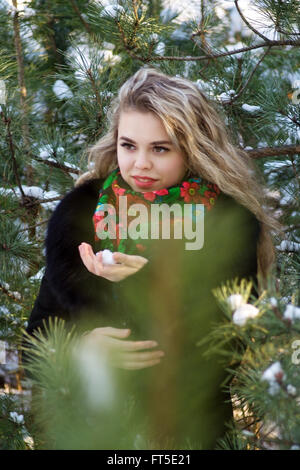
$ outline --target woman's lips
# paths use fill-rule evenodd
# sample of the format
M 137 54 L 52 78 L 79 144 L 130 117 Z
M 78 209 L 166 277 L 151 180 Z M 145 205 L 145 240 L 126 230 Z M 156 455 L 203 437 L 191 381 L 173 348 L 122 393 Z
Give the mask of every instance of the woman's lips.
M 137 186 L 142 188 L 144 187 L 148 187 L 152 185 L 157 180 L 145 177 L 141 177 L 133 176 L 134 179 Z

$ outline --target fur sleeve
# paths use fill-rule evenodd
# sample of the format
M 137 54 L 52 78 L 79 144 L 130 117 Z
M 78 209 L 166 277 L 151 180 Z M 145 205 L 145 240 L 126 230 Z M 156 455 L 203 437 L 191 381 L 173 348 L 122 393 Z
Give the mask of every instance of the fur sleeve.
M 90 243 L 94 249 L 94 231 L 92 218 L 97 202 L 102 180 L 98 179 L 92 179 L 75 188 L 65 196 L 56 208 L 49 221 L 46 239 L 46 275 L 51 289 L 62 306 L 71 312 L 71 316 L 84 309 L 100 310 L 109 294 L 111 282 L 89 272 L 82 261 L 78 249 L 81 242 Z

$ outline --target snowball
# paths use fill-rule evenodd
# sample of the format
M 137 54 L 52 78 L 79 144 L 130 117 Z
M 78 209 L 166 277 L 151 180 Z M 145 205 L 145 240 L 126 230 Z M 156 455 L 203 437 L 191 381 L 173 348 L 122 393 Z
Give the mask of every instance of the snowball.
M 234 295 L 230 295 L 226 300 L 230 307 L 233 311 L 237 309 L 242 306 L 245 302 L 242 296 L 238 294 L 232 294 Z
M 259 312 L 259 309 L 250 304 L 245 304 L 243 305 L 242 305 L 234 312 L 233 317 L 233 322 L 238 325 L 241 326 L 245 325 L 246 321 L 250 318 L 253 318 L 257 316 Z
M 110 250 L 106 249 L 102 251 L 102 260 L 104 264 L 116 264 L 116 263 L 113 257 L 113 253 Z

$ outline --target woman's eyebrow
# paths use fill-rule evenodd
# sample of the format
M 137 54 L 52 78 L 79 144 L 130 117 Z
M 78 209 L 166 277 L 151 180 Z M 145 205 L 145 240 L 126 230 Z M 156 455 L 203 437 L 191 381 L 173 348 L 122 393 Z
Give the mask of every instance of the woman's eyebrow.
M 149 143 L 152 145 L 167 144 L 172 145 L 172 142 L 164 140 L 160 141 L 156 141 Z M 134 144 L 136 143 L 135 141 L 127 137 L 123 136 L 122 136 L 118 139 L 120 140 L 122 139 Z

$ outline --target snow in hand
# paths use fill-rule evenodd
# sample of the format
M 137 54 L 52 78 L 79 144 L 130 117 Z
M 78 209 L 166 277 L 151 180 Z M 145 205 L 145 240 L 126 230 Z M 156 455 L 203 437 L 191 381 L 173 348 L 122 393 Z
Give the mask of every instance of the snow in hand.
M 102 259 L 104 264 L 116 264 L 116 263 L 113 257 L 113 253 L 110 250 L 106 249 L 102 251 Z

